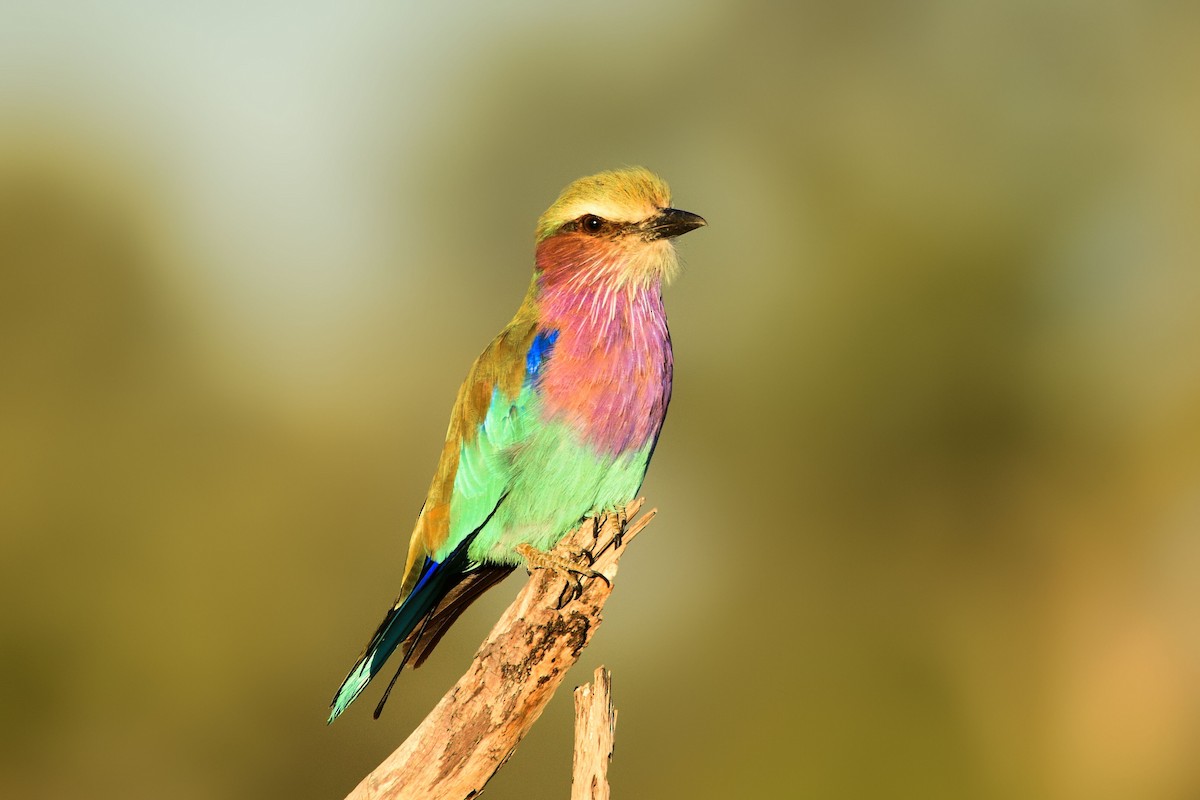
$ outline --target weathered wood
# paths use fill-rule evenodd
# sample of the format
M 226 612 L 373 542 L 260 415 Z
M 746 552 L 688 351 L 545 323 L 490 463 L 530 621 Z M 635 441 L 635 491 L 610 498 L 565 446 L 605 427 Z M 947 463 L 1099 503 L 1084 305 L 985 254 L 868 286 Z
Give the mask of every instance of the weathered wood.
M 441 700 L 409 738 L 350 793 L 346 800 L 459 800 L 477 795 L 495 772 L 504 764 L 540 715 L 567 672 L 589 642 L 601 620 L 601 612 L 610 595 L 619 560 L 628 545 L 654 516 L 654 509 L 625 526 L 623 536 L 615 536 L 641 508 L 641 499 L 630 504 L 622 514 L 613 513 L 596 522 L 589 520 L 560 543 L 553 553 L 566 557 L 587 547 L 597 555 L 593 567 L 610 580 L 584 579 L 582 595 L 558 610 L 565 579 L 550 569 L 537 569 L 480 647 L 466 673 Z
M 607 776 L 607 769 L 613 753 L 617 713 L 611 700 L 611 672 L 602 666 L 596 669 L 593 682 L 576 688 L 574 693 L 575 709 L 575 734 L 573 768 L 572 800 L 609 800 L 610 792 Z

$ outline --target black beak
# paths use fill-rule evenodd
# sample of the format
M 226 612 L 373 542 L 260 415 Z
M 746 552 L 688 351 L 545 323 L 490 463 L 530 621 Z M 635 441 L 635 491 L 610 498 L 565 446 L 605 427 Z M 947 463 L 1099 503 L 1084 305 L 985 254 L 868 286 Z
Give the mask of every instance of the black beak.
M 661 209 L 656 216 L 646 222 L 646 236 L 650 239 L 674 238 L 707 224 L 701 216 L 690 212 L 672 208 Z

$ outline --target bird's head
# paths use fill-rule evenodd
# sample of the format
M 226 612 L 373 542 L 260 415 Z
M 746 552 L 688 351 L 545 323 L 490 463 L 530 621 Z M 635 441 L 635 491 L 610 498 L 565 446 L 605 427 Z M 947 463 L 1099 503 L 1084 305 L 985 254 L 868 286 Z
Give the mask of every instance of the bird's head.
M 549 281 L 573 280 L 581 285 L 595 282 L 619 285 L 648 285 L 670 280 L 678 269 L 678 260 L 672 239 L 706 224 L 702 216 L 670 207 L 670 190 L 664 181 L 643 167 L 633 167 L 600 173 L 572 182 L 539 220 L 536 233 L 537 245 L 536 263 L 539 273 Z

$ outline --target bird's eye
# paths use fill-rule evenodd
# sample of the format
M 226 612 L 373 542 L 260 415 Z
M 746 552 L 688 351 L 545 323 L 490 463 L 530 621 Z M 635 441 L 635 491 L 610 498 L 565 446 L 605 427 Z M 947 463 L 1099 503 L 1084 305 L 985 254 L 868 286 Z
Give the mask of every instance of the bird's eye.
M 589 214 L 584 216 L 580 219 L 580 223 L 583 230 L 589 233 L 596 233 L 602 230 L 604 226 L 604 220 L 597 216 Z

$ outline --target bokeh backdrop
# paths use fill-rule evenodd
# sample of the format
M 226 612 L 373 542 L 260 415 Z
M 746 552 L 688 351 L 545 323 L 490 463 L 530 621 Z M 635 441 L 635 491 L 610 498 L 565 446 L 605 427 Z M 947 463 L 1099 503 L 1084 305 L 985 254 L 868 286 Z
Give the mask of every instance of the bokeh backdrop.
M 17 3 L 0 14 L 0 796 L 30 798 L 339 798 L 392 749 L 456 679 L 523 577 L 514 577 L 471 610 L 427 666 L 404 677 L 380 722 L 369 719 L 378 686 L 333 727 L 324 726 L 327 701 L 395 592 L 408 534 L 432 472 L 454 393 L 470 361 L 513 312 L 528 282 L 534 219 L 570 179 L 601 169 L 643 163 L 671 181 L 677 205 L 707 216 L 711 227 L 680 240 L 686 270 L 667 295 L 677 360 L 676 395 L 644 492 L 662 514 L 628 555 L 606 621 L 568 686 L 602 662 L 613 669 L 620 717 L 611 781 L 617 798 L 1044 798 L 1056 800 L 1184 800 L 1200 794 L 1200 5 L 1177 2 L 811 0 L 803 2 L 408 3 Z M 572 706 L 564 690 L 487 792 L 494 799 L 568 797 Z

